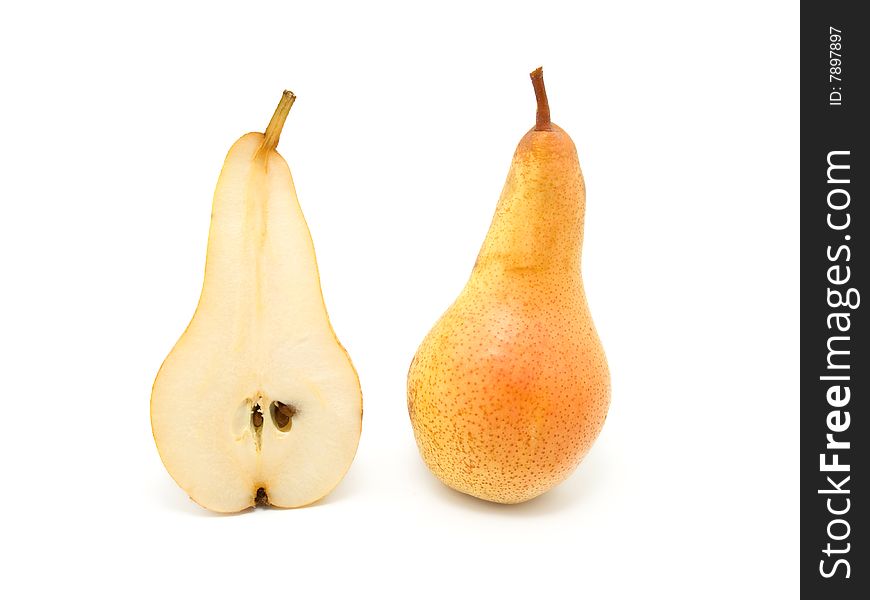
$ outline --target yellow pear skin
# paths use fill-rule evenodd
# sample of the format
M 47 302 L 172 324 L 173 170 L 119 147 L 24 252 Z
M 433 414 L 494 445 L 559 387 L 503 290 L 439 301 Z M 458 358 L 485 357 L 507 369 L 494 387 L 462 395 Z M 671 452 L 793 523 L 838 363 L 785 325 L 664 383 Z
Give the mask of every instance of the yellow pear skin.
M 585 186 L 574 143 L 562 129 L 552 123 L 540 68 L 531 74 L 538 103 L 536 125 L 519 142 L 492 222 L 471 275 L 461 294 L 426 336 L 413 359 L 408 376 L 408 409 L 419 451 L 431 471 L 445 484 L 465 494 L 498 503 L 521 503 L 542 494 L 566 479 L 583 459 L 604 426 L 611 394 L 608 365 L 587 304 L 580 270 L 585 208 Z
M 358 377 L 348 356 L 334 334 L 324 305 L 312 239 L 299 205 L 289 167 L 275 148 L 295 95 L 285 92 L 265 133 L 250 133 L 237 140 L 228 153 L 215 190 L 203 288 L 193 319 L 160 368 L 150 397 L 152 430 L 161 459 L 172 477 L 196 503 L 219 513 L 236 512 L 260 504 L 287 507 L 305 506 L 323 497 L 340 482 L 355 456 L 361 429 L 362 400 Z

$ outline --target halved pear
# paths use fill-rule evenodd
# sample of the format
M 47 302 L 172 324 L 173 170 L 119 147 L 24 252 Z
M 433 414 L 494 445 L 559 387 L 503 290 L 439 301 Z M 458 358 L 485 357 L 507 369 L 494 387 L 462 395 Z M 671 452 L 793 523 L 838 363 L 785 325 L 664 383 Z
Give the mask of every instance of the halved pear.
M 161 459 L 172 477 L 198 504 L 218 512 L 238 512 L 259 503 L 291 508 L 309 504 L 327 495 L 343 478 L 355 455 L 361 431 L 362 401 L 358 377 L 347 354 L 335 336 L 324 305 L 313 243 L 296 195 L 289 167 L 275 149 L 285 120 L 296 96 L 286 91 L 265 133 L 249 133 L 238 140 L 228 152 L 215 192 L 202 293 L 193 319 L 162 365 L 154 384 L 151 399 L 152 430 Z

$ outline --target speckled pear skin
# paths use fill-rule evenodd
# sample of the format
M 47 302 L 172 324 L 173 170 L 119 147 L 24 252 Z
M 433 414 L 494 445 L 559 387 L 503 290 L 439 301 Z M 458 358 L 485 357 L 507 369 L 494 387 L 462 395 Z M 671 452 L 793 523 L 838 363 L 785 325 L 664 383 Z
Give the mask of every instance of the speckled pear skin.
M 587 305 L 580 268 L 585 206 L 585 185 L 573 141 L 563 130 L 553 124 L 550 131 L 530 130 L 519 143 L 496 212 L 470 278 L 461 294 L 424 339 L 412 362 L 408 377 L 408 408 L 420 454 L 433 473 L 447 485 L 464 493 L 497 503 L 519 503 L 538 496 L 566 479 L 587 453 L 603 427 L 610 401 L 610 378 L 606 358 Z

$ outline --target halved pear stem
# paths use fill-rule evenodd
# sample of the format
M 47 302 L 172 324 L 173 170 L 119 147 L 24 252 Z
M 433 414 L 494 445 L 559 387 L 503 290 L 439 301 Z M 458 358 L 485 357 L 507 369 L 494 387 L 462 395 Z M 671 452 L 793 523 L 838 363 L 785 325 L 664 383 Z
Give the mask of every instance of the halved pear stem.
M 291 91 L 285 90 L 277 107 L 264 133 L 264 139 L 260 148 L 259 155 L 275 149 L 278 143 L 285 121 L 292 106 L 296 98 L 295 94 Z
M 537 102 L 536 124 L 534 129 L 537 131 L 552 131 L 552 126 L 550 118 L 550 111 L 544 83 L 542 67 L 538 67 L 530 75 L 533 85 Z

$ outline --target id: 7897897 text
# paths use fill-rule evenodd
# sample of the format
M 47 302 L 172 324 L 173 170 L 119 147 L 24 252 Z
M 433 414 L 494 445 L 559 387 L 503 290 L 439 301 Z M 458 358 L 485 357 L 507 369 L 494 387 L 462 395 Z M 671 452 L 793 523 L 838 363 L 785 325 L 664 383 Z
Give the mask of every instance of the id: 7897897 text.
M 843 97 L 842 86 L 842 48 L 843 44 L 842 31 L 831 26 L 829 28 L 829 82 L 831 85 L 831 91 L 829 95 L 829 106 L 841 106 Z

